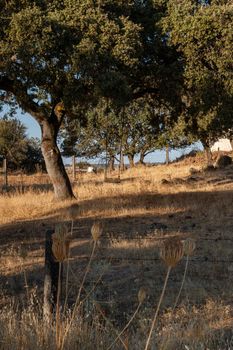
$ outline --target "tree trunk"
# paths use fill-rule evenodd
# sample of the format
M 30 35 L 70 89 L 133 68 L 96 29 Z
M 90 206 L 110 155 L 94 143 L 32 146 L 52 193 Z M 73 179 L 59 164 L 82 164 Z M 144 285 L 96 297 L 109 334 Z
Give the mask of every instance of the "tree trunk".
M 124 171 L 125 169 L 124 159 L 124 155 L 122 151 L 121 150 L 120 158 L 120 162 L 119 167 L 120 171 Z
M 50 118 L 42 121 L 41 123 L 42 139 L 41 147 L 43 156 L 45 161 L 47 171 L 53 185 L 56 198 L 63 200 L 64 199 L 69 199 L 74 198 L 72 189 L 69 178 L 66 172 L 63 162 L 59 149 L 57 145 L 57 135 L 59 128 L 59 126 L 54 118 Z
M 114 165 L 115 159 L 114 155 L 110 155 L 109 164 L 108 163 L 109 171 L 114 171 L 115 169 Z
M 130 168 L 133 168 L 135 166 L 134 161 L 134 156 L 130 154 L 127 155 L 129 160 L 130 166 Z
M 41 144 L 42 151 L 45 161 L 47 171 L 53 185 L 56 198 L 61 199 L 65 199 L 74 198 L 70 182 L 63 163 L 60 152 L 57 146 L 57 137 L 65 112 L 63 102 L 56 103 L 53 108 L 50 116 L 46 116 L 42 107 L 33 101 L 24 85 L 17 80 L 17 82 L 12 80 L 7 77 L 0 77 L 0 89 L 14 94 L 21 108 L 32 116 L 40 124 L 42 132 L 42 146 Z
M 204 146 L 204 148 L 206 155 L 207 166 L 211 166 L 212 164 L 212 154 L 209 146 Z
M 53 230 L 49 230 L 46 232 L 45 243 L 45 267 L 44 290 L 44 302 L 43 309 L 44 319 L 47 323 L 51 321 L 52 316 L 55 312 L 57 297 L 58 284 L 59 268 L 59 263 L 55 261 L 53 256 L 52 249 L 52 235 L 54 232 Z
M 142 165 L 146 165 L 144 163 L 145 153 L 143 152 L 140 153 L 139 164 Z

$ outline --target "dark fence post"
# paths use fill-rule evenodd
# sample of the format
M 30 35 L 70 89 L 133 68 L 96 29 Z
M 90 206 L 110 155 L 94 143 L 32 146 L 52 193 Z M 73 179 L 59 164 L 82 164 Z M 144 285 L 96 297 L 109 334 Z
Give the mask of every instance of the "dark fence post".
M 51 320 L 52 315 L 55 314 L 56 309 L 57 295 L 58 288 L 59 268 L 59 262 L 55 261 L 52 251 L 52 234 L 55 232 L 52 230 L 47 230 L 45 240 L 45 267 L 44 290 L 44 304 L 43 308 L 44 318 L 47 321 Z

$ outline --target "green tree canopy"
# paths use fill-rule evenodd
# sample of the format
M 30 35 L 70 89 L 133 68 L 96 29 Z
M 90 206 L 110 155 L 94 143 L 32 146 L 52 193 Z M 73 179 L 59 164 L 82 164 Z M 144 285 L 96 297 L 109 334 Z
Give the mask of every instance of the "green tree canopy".
M 6 118 L 0 119 L 0 155 L 7 159 L 8 167 L 15 170 L 22 170 L 28 172 L 35 171 L 37 166 L 44 167 L 43 157 L 40 148 L 40 144 L 38 139 L 28 138 L 26 134 L 26 129 L 24 125 L 18 120 L 5 117 Z
M 185 115 L 186 130 L 190 137 L 193 141 L 200 140 L 206 148 L 220 136 L 227 135 L 232 129 L 233 78 L 233 63 L 232 59 L 233 45 L 232 23 L 233 17 L 233 9 L 231 1 L 208 1 L 178 0 L 168 2 L 168 15 L 164 22 L 165 31 L 169 34 L 169 41 L 182 55 L 184 68 L 185 90 L 185 96 L 183 97 L 187 107 Z
M 0 120 L 0 154 L 7 158 L 8 162 L 10 166 L 15 168 L 19 167 L 22 161 L 24 160 L 26 151 L 27 151 L 27 146 L 26 129 L 24 125 L 16 119 L 9 119 L 5 118 Z
M 56 195 L 61 198 L 72 197 L 72 191 L 62 161 L 56 141 L 58 132 L 65 114 L 69 120 L 76 114 L 78 109 L 90 104 L 98 103 L 99 98 L 109 98 L 120 104 L 124 104 L 130 100 L 150 94 L 157 100 L 175 107 L 180 106 L 178 102 L 182 85 L 182 70 L 177 52 L 172 47 L 168 48 L 161 26 L 161 19 L 166 13 L 166 1 L 157 0 L 151 1 L 125 0 L 127 1 L 111 0 L 96 1 L 88 0 L 75 0 L 51 1 L 37 0 L 33 2 L 26 0 L 22 1 L 10 0 L 6 2 L 1 0 L 0 35 L 0 50 L 2 59 L 0 65 L 0 88 L 3 92 L 3 97 L 10 93 L 18 105 L 36 119 L 42 128 L 42 149 L 48 172 L 54 185 Z
M 86 111 L 85 109 L 86 123 L 81 123 L 82 117 L 69 122 L 64 125 L 62 147 L 63 151 L 63 155 L 69 156 L 74 155 L 81 157 L 93 158 L 102 155 L 106 152 L 109 159 L 119 157 L 122 149 L 123 154 L 128 156 L 131 166 L 134 166 L 134 157 L 140 154 L 140 163 L 143 163 L 145 156 L 152 152 L 157 148 L 162 148 L 168 144 L 171 146 L 176 144 L 177 147 L 184 144 L 184 137 L 181 131 L 183 125 L 180 121 L 176 122 L 169 112 L 168 108 L 163 108 L 151 98 L 140 98 L 120 107 L 113 105 L 109 99 L 104 99 L 100 100 L 98 105 L 92 106 Z

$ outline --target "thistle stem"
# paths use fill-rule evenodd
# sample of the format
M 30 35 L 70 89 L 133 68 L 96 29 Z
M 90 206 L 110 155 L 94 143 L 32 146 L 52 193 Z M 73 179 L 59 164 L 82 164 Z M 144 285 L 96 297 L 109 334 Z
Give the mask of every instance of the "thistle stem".
M 129 350 L 128 349 L 126 345 L 120 335 L 118 335 L 118 333 L 111 321 L 105 316 L 101 309 L 98 309 L 98 310 L 102 316 L 105 321 L 112 327 L 112 329 L 116 334 L 121 342 L 125 349 L 125 350 Z
M 77 304 L 78 304 L 81 294 L 81 292 L 83 288 L 84 283 L 86 279 L 86 277 L 90 267 L 94 254 L 96 246 L 97 241 L 94 241 L 94 242 L 90 258 L 87 266 L 80 286 L 78 295 L 77 300 Z
M 29 303 L 30 302 L 29 287 L 27 281 L 27 277 L 25 269 L 23 271 L 25 286 L 26 291 L 28 302 Z
M 184 284 L 187 272 L 188 264 L 189 260 L 189 256 L 187 255 L 185 267 L 184 273 L 182 281 L 179 292 L 175 301 L 175 303 L 172 311 L 174 311 L 178 303 L 182 289 L 183 289 Z
M 166 288 L 167 284 L 171 269 L 171 266 L 169 266 L 167 272 L 166 277 L 164 283 L 163 289 L 161 293 L 161 294 L 157 307 L 153 320 L 151 326 L 148 338 L 147 339 L 146 345 L 144 350 L 148 350 L 148 349 L 152 334 L 157 318 L 160 308 L 164 295 Z
M 123 329 L 118 335 L 111 345 L 106 349 L 109 350 L 110 350 L 117 341 L 129 326 L 130 324 L 133 320 L 138 312 L 139 309 L 142 303 L 139 303 L 134 313 L 126 325 Z
M 89 261 L 87 266 L 79 289 L 78 296 L 77 296 L 73 310 L 69 324 L 68 324 L 64 333 L 63 340 L 62 338 L 61 350 L 65 347 L 64 346 L 65 339 L 68 333 L 74 319 L 75 315 L 75 313 L 79 304 L 80 297 L 82 289 L 86 279 L 87 274 L 93 258 L 96 246 L 96 241 L 94 241 L 94 243 Z
M 69 266 L 70 260 L 69 262 L 70 255 L 70 251 L 69 249 L 67 262 L 66 277 L 65 293 L 65 297 L 64 310 L 66 309 L 68 298 L 68 290 L 69 274 Z M 73 234 L 74 221 L 72 219 L 71 224 L 71 237 Z
M 60 303 L 61 285 L 61 262 L 59 262 L 59 270 L 58 287 L 57 297 L 56 310 L 56 348 L 60 350 Z

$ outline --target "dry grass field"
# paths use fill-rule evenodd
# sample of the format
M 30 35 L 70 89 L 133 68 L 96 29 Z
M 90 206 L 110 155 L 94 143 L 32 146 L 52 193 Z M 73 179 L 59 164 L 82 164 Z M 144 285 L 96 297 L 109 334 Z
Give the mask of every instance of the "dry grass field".
M 205 350 L 224 350 L 233 349 L 233 179 L 233 165 L 221 170 L 202 171 L 202 158 L 195 157 L 167 166 L 139 167 L 123 172 L 120 184 L 114 181 L 116 174 L 111 174 L 109 182 L 103 182 L 103 175 L 87 174 L 79 175 L 74 185 L 74 189 L 79 207 L 75 215 L 69 263 L 70 270 L 68 303 L 71 310 L 90 257 L 92 247 L 91 228 L 95 220 L 102 220 L 104 228 L 88 270 L 80 305 L 65 343 L 65 349 L 108 349 L 114 340 L 130 319 L 138 305 L 137 295 L 140 287 L 145 287 L 147 296 L 128 328 L 122 335 L 123 342 L 117 341 L 111 349 L 144 350 L 151 323 L 162 289 L 167 268 L 159 256 L 159 247 L 168 237 L 193 238 L 196 242 L 196 248 L 189 260 L 187 274 L 177 307 L 172 310 L 182 281 L 187 257 L 183 258 L 171 272 L 151 342 L 151 350 Z M 66 222 L 70 225 L 69 210 L 73 202 L 58 202 L 54 200 L 50 184 L 46 176 L 12 176 L 8 179 L 13 189 L 0 195 L 0 249 L 0 349 L 56 349 L 54 327 L 44 329 L 42 320 L 44 245 L 45 232 L 57 223 Z M 68 266 L 64 263 L 64 275 Z

